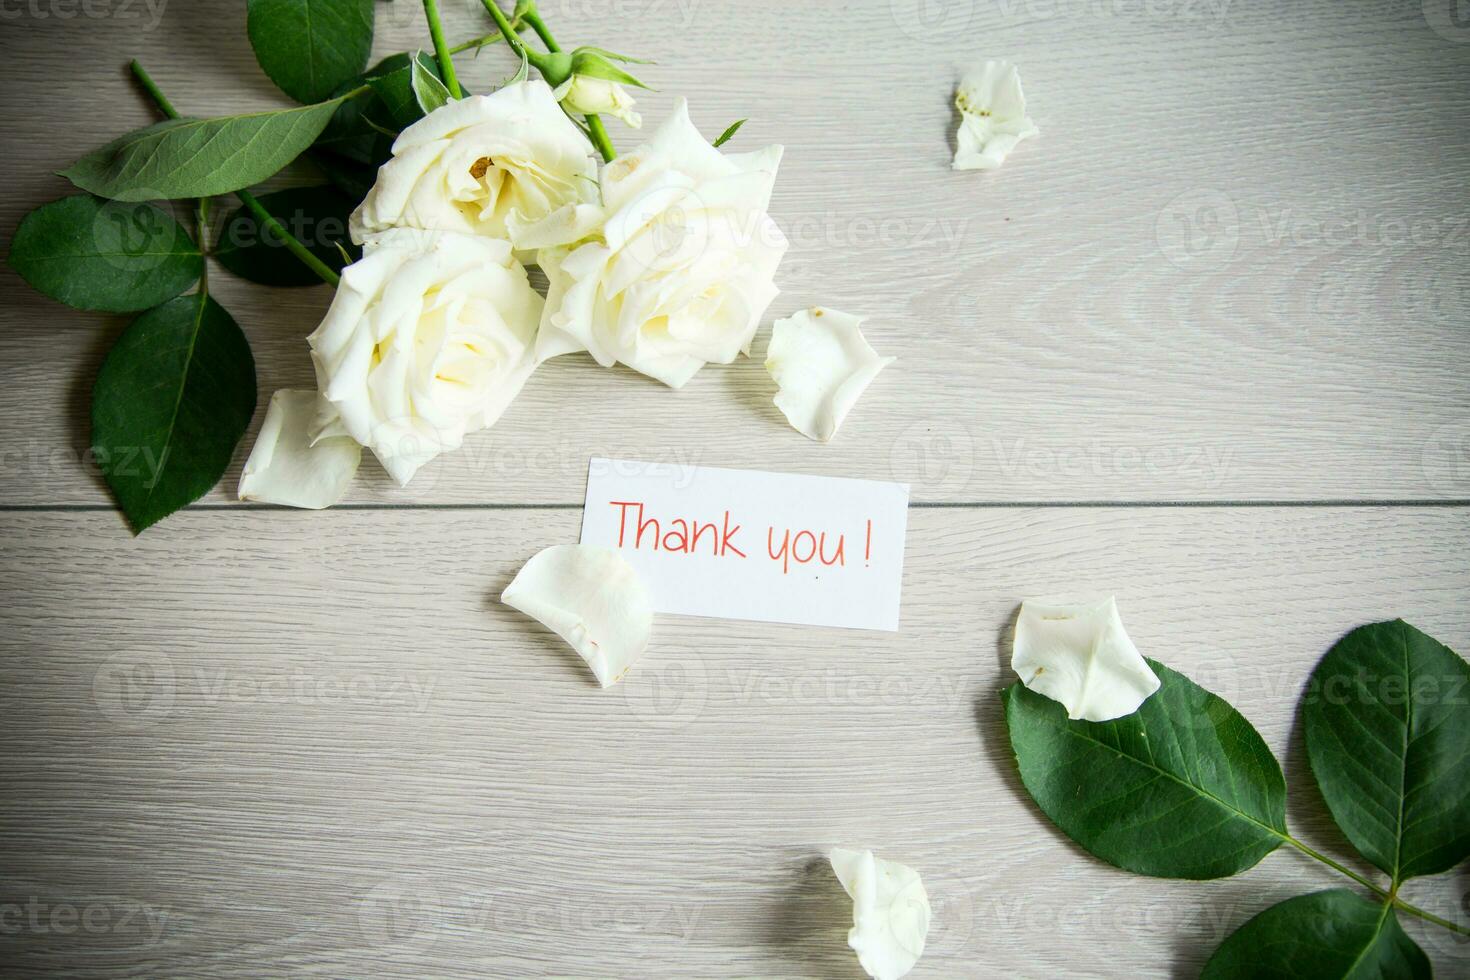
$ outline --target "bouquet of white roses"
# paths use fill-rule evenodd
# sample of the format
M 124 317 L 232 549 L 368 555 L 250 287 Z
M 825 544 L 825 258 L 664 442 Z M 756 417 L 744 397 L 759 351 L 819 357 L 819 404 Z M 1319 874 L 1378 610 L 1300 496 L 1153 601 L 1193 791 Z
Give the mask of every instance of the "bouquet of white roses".
M 241 498 L 304 507 L 327 507 L 345 492 L 366 446 L 400 485 L 420 467 L 498 419 L 539 364 L 559 354 L 585 351 L 603 365 L 621 364 L 678 388 L 708 362 L 727 363 L 746 352 L 776 291 L 774 275 L 788 244 L 766 211 L 782 147 L 729 155 L 719 149 L 739 123 L 711 143 L 693 127 L 682 99 L 640 147 L 619 157 L 601 116 L 640 126 L 629 90 L 645 86 L 623 66 L 639 60 L 591 46 L 562 50 L 531 0 L 519 0 L 511 15 L 483 0 L 497 32 L 452 47 L 445 38 L 435 0 L 423 0 L 434 55 L 404 52 L 366 68 L 373 37 L 373 0 L 249 0 L 246 27 L 261 67 L 300 107 L 221 118 L 181 117 L 139 64 L 131 68 L 167 119 L 107 144 L 62 173 L 83 192 L 33 211 L 16 233 L 10 261 L 34 287 L 78 309 L 142 313 L 117 341 L 98 376 L 93 397 L 93 452 L 135 532 L 199 498 L 220 480 L 256 409 L 256 379 L 249 344 L 234 320 L 209 294 L 205 255 L 247 279 L 272 285 L 332 284 L 338 290 L 327 316 L 307 339 L 318 382 L 316 391 L 276 391 L 240 482 Z M 491 94 L 469 94 L 458 81 L 453 56 L 503 41 L 520 60 L 520 70 Z M 300 159 L 309 161 L 328 183 L 257 196 L 249 190 Z M 228 193 L 240 200 L 210 246 L 212 199 Z M 193 201 L 195 236 L 152 201 Z M 545 298 L 532 287 L 526 267 L 539 264 L 550 285 Z M 297 233 L 303 221 L 318 232 L 305 244 Z M 152 466 L 120 465 L 142 454 Z

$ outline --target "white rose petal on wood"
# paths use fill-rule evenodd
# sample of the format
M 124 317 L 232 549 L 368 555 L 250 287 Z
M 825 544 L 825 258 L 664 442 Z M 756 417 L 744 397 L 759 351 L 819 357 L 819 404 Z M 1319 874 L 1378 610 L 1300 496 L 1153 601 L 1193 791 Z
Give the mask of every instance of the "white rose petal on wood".
M 503 593 L 502 602 L 534 618 L 566 640 L 586 662 L 603 688 L 618 682 L 647 647 L 652 627 L 652 606 L 643 582 L 616 550 L 578 544 L 548 547 L 531 558 Z
M 1026 687 L 1066 706 L 1069 719 L 1104 722 L 1131 714 L 1160 687 L 1160 681 L 1126 633 L 1114 597 L 1076 601 L 1042 599 L 1023 602 L 1016 627 L 1012 667 Z
M 956 135 L 957 146 L 952 168 L 957 170 L 998 168 L 1009 153 L 1021 140 L 1038 134 L 1039 130 L 1026 113 L 1026 104 L 1016 66 L 1008 61 L 990 60 L 968 72 L 959 85 L 955 102 L 963 117 Z
M 878 858 L 869 850 L 858 851 L 833 848 L 828 856 L 834 872 L 853 902 L 853 927 L 848 934 L 848 942 L 866 973 L 875 980 L 898 980 L 908 974 L 923 953 L 931 916 L 931 907 L 919 874 L 910 867 Z
M 238 489 L 239 499 L 310 509 L 321 509 L 333 505 L 342 497 L 357 471 L 361 455 L 361 446 L 349 436 L 315 437 L 321 400 L 317 391 L 279 390 L 271 398 L 262 427 L 243 470 Z
M 830 441 L 861 394 L 880 371 L 896 359 L 879 357 L 860 332 L 861 318 L 827 308 L 812 308 L 775 322 L 765 361 L 766 369 L 780 389 L 773 401 L 797 430 L 820 443 Z

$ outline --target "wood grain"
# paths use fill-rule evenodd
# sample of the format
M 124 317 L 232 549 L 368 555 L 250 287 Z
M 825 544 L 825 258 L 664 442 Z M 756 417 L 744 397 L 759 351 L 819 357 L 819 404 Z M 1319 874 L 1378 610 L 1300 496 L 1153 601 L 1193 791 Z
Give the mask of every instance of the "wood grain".
M 1470 649 L 1470 483 L 1469 36 L 1431 3 L 1234 0 L 869 0 L 847 4 L 696 0 L 540 0 L 559 38 L 656 58 L 641 109 L 654 125 L 681 94 L 708 135 L 748 115 L 735 148 L 786 144 L 772 211 L 793 241 L 771 317 L 817 302 L 863 314 L 878 351 L 901 359 L 871 387 L 833 446 L 815 447 L 784 425 L 758 359 L 706 371 L 681 393 L 574 356 L 544 366 L 502 422 L 398 490 L 368 461 L 343 510 L 313 514 L 235 505 L 236 466 L 206 502 L 132 540 L 85 456 L 89 385 L 125 320 L 64 310 L 0 269 L 0 928 L 6 975 L 196 977 L 323 976 L 856 977 L 846 901 L 819 855 L 832 844 L 871 846 L 922 870 L 937 914 L 919 977 L 1194 976 L 1216 942 L 1269 903 L 1342 880 L 1296 854 L 1277 853 L 1240 878 L 1204 884 L 1137 879 L 1085 857 L 1036 812 L 1014 776 L 996 706 L 1017 601 L 1045 591 L 1116 591 L 1137 644 L 1240 706 L 1287 764 L 1292 829 L 1334 857 L 1361 868 L 1312 788 L 1292 714 L 1303 682 L 1320 654 L 1350 626 L 1400 615 L 1460 650 Z M 894 635 L 661 617 L 655 647 L 620 689 L 602 693 L 559 641 L 494 600 L 529 554 L 575 536 L 590 455 L 908 480 L 919 503 L 985 503 L 912 512 L 902 630 Z M 112 136 L 154 120 L 123 71 L 138 56 L 184 112 L 220 114 L 285 104 L 253 63 L 239 2 L 0 0 L 1 237 L 34 207 L 70 192 L 53 173 Z M 1041 133 L 994 175 L 950 173 L 951 85 L 975 57 L 1018 59 Z M 328 291 L 256 288 L 215 269 L 211 288 L 252 340 L 262 395 L 311 381 L 303 340 L 327 307 Z M 419 4 L 378 3 L 378 55 L 428 44 Z M 1470 899 L 1465 868 L 1408 886 L 1408 899 L 1464 923 Z M 1416 501 L 1426 506 L 1024 507 L 1019 502 Z M 1408 921 L 1442 977 L 1470 972 L 1470 945 Z M 513 68 L 494 47 L 459 69 L 471 90 L 486 91 Z M 440 0 L 452 38 L 489 30 L 478 0 Z
M 660 616 L 654 646 L 621 687 L 602 692 L 564 645 L 493 598 L 534 550 L 577 536 L 577 511 L 189 512 L 134 542 L 115 532 L 112 515 L 32 514 L 11 519 L 0 582 L 9 598 L 0 614 L 0 831 L 5 842 L 0 905 L 58 908 L 136 910 L 129 926 L 70 936 L 29 928 L 0 938 L 13 967 L 79 976 L 858 976 L 844 939 L 850 906 L 819 857 L 832 844 L 868 845 L 920 868 L 937 908 L 930 948 L 913 977 L 1194 975 L 1211 947 L 1254 912 L 1295 893 L 1341 884 L 1329 870 L 1286 852 L 1235 879 L 1202 884 L 1138 879 L 1085 857 L 1036 812 L 1014 777 L 997 704 L 1017 599 L 1054 590 L 1115 589 L 1137 645 L 1231 699 L 1258 727 L 1289 770 L 1291 825 L 1302 838 L 1359 867 L 1311 787 L 1292 712 L 1312 663 L 1345 629 L 1400 614 L 1459 649 L 1470 647 L 1470 528 L 1453 509 L 919 509 L 912 514 L 902 632 L 891 635 Z M 1461 914 L 1470 879 L 1463 871 L 1410 884 L 1408 898 L 1451 917 Z M 1409 924 L 1445 977 L 1470 967 L 1470 947 Z
M 737 147 L 779 142 L 788 147 L 771 209 L 793 240 L 771 317 L 817 302 L 866 315 L 874 346 L 901 359 L 866 394 L 835 445 L 815 448 L 784 423 L 759 360 L 708 370 L 681 392 L 576 355 L 546 364 L 501 423 L 400 490 L 370 461 L 348 499 L 359 502 L 576 502 L 591 453 L 906 479 L 919 500 L 1470 498 L 1470 291 L 1469 92 L 1470 47 L 1434 32 L 1416 4 L 1018 0 L 998 3 L 879 0 L 845 6 L 700 0 L 559 0 L 546 8 L 562 38 L 595 41 L 657 59 L 645 115 L 653 125 L 682 94 L 709 135 L 748 115 Z M 0 231 L 9 234 L 26 211 L 68 191 L 52 174 L 110 135 L 153 119 L 123 75 L 126 57 L 140 56 L 185 111 L 218 114 L 283 103 L 253 63 L 238 3 L 168 3 L 156 31 L 122 19 L 15 19 L 0 38 L 7 179 L 0 191 Z M 6 269 L 0 325 L 0 500 L 11 503 L 105 502 L 105 488 L 85 461 L 87 388 L 123 320 L 68 311 L 36 295 Z M 951 88 L 960 67 L 980 55 L 1017 58 L 1041 132 L 994 175 L 950 172 Z M 329 302 L 327 289 L 273 290 L 236 282 L 219 270 L 215 290 L 246 330 L 257 356 L 262 407 L 274 389 L 312 383 L 303 341 Z M 418 4 L 380 4 L 379 53 L 424 45 Z M 511 70 L 507 52 L 495 46 L 464 66 L 465 83 L 482 92 Z M 477 2 L 445 4 L 450 34 L 468 38 L 489 28 Z M 212 500 L 230 501 L 253 431 Z

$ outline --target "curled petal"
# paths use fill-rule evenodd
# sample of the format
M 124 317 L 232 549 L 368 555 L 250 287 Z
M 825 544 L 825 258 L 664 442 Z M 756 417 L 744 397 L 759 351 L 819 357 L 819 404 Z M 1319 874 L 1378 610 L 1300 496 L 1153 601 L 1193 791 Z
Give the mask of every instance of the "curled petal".
M 870 850 L 856 851 L 834 848 L 829 854 L 829 860 L 836 875 L 854 904 L 854 925 L 848 936 L 849 945 L 857 953 L 861 967 L 875 980 L 898 980 L 908 974 L 923 953 L 931 916 L 930 904 L 919 874 L 910 867 L 878 858 Z
M 540 622 L 567 641 L 586 662 L 603 688 L 618 682 L 646 647 L 651 633 L 652 617 L 651 604 L 643 582 L 615 550 L 579 544 L 548 547 L 530 559 L 502 595 L 502 601 Z
M 774 401 L 793 426 L 809 438 L 822 442 L 829 442 L 858 398 L 880 371 L 896 359 L 879 357 L 860 333 L 861 318 L 827 308 L 812 308 L 775 322 L 764 366 L 780 389 Z
M 361 455 L 361 446 L 349 436 L 314 438 L 321 399 L 316 391 L 280 390 L 272 395 L 261 430 L 243 470 L 238 489 L 239 499 L 312 509 L 322 509 L 334 504 L 341 498 L 356 473 Z
M 994 169 L 1000 166 L 1008 154 L 1022 139 L 1037 135 L 1039 131 L 1026 112 L 1026 103 L 1016 67 L 1011 62 L 991 60 L 979 65 L 964 76 L 956 93 L 956 105 L 963 119 L 956 135 L 956 152 L 953 163 L 953 169 Z
M 1015 632 L 1012 667 L 1027 688 L 1065 705 L 1070 719 L 1103 722 L 1131 714 L 1160 687 L 1160 681 L 1126 633 L 1114 597 L 1082 601 L 1026 600 L 1022 605 Z

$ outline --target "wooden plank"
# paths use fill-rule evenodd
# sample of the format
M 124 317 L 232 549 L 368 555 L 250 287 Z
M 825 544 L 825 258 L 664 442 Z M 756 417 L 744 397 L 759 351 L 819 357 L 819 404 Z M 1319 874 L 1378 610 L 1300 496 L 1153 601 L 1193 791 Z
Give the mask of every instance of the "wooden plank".
M 652 57 L 658 93 L 643 97 L 650 126 L 683 94 L 706 133 L 749 115 L 736 146 L 787 145 L 772 210 L 793 240 L 772 317 L 815 302 L 869 315 L 873 344 L 901 360 L 872 387 L 834 446 L 814 447 L 784 424 L 759 361 L 708 371 L 677 395 L 625 370 L 603 371 L 581 356 L 547 364 L 501 423 L 400 491 L 370 462 L 350 501 L 575 502 L 590 453 L 910 480 L 918 500 L 1470 498 L 1470 331 L 1470 238 L 1462 177 L 1470 163 L 1470 132 L 1463 125 L 1470 46 L 1450 28 L 1432 29 L 1416 5 L 1249 2 L 1206 4 L 1011 3 L 926 5 L 910 0 L 849 5 L 596 0 L 547 8 L 560 34 Z M 1 126 L 7 134 L 7 178 L 0 190 L 0 227 L 10 232 L 26 211 L 67 191 L 53 173 L 112 134 L 153 119 L 124 77 L 125 58 L 138 55 L 188 112 L 225 113 L 282 103 L 253 64 L 238 3 L 167 4 L 156 31 L 136 19 L 22 15 L 0 37 Z M 123 320 L 70 312 L 33 293 L 8 269 L 0 273 L 0 499 L 10 503 L 102 503 L 106 491 L 86 461 L 88 386 Z M 950 88 L 960 66 L 978 55 L 1018 58 L 1042 133 L 995 175 L 950 173 Z M 217 273 L 215 290 L 252 338 L 262 394 L 312 382 L 302 340 L 326 309 L 328 291 L 254 288 Z M 425 45 L 420 9 L 380 4 L 379 53 Z M 465 83 L 483 92 L 510 69 L 499 46 L 464 64 Z M 445 5 L 451 34 L 466 38 L 489 28 L 476 3 Z M 213 501 L 229 501 L 251 436 Z
M 1470 526 L 1457 508 L 1047 509 L 917 509 L 911 517 L 903 630 L 895 635 L 659 617 L 654 647 L 621 687 L 604 693 L 553 636 L 494 600 L 522 562 L 539 547 L 576 538 L 575 510 L 284 513 L 192 511 L 133 541 L 110 514 L 9 514 L 0 563 L 0 840 L 0 909 L 23 928 L 0 930 L 0 954 L 12 969 L 90 976 L 857 976 L 844 940 L 850 907 L 819 857 L 832 844 L 871 846 L 920 868 L 936 905 L 935 933 L 915 976 L 1193 976 L 1214 944 L 1253 913 L 1289 895 L 1342 883 L 1296 853 L 1276 853 L 1243 877 L 1209 884 L 1138 879 L 1090 860 L 1041 818 L 1017 783 L 997 711 L 1016 600 L 1038 592 L 1115 590 L 1137 645 L 1230 698 L 1260 729 L 1289 770 L 1292 828 L 1316 847 L 1360 867 L 1315 796 L 1292 721 L 1295 701 L 1314 661 L 1347 627 L 1400 614 L 1460 650 L 1470 648 Z M 1470 879 L 1463 870 L 1406 887 L 1409 900 L 1461 919 Z M 1444 977 L 1467 970 L 1470 947 L 1409 923 Z M 66 922 L 90 912 L 93 927 L 65 934 Z

